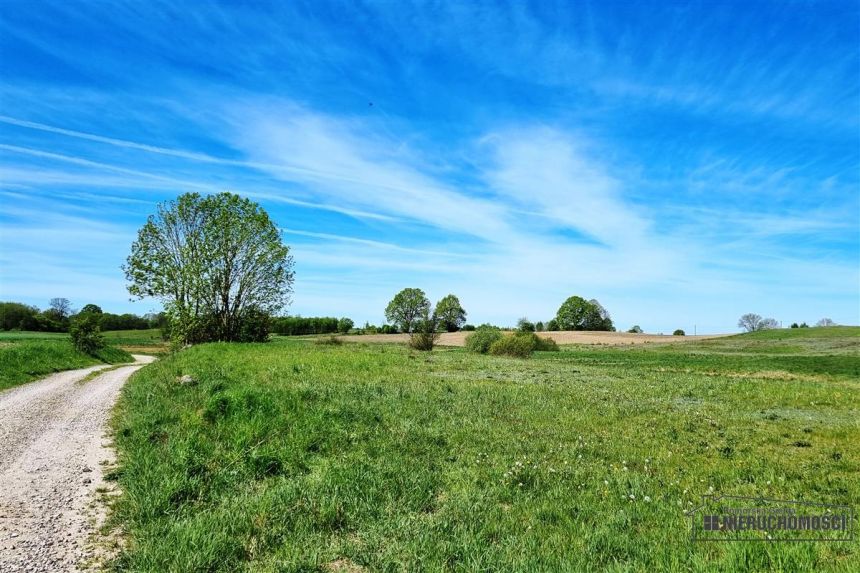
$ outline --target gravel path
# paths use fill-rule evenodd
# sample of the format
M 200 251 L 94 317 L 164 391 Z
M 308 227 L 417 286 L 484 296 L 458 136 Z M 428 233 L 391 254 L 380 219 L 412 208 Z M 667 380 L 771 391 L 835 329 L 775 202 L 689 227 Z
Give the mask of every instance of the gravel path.
M 90 373 L 108 367 L 100 366 L 64 372 L 0 393 L 0 572 L 74 572 L 94 554 L 87 542 L 104 516 L 103 504 L 96 503 L 96 489 L 103 486 L 103 462 L 113 463 L 114 455 L 106 435 L 107 418 L 123 384 L 133 372 L 155 359 L 148 356 L 135 356 L 137 363 L 108 371 L 84 383 L 79 382 Z

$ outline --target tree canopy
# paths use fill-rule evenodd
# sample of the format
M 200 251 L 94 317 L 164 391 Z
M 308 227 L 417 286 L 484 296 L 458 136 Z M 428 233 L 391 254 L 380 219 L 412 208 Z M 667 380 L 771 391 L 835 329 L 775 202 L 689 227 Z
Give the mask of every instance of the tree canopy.
M 609 312 L 595 299 L 587 300 L 579 296 L 571 296 L 560 306 L 555 319 L 555 326 L 560 330 L 578 330 L 615 331 Z
M 439 301 L 436 306 L 436 314 L 439 320 L 447 332 L 457 332 L 465 323 L 467 314 L 461 305 L 458 297 L 452 294 L 448 294 Z
M 129 283 L 128 290 L 135 298 L 154 297 L 162 300 L 169 317 L 174 335 L 180 342 L 195 342 L 209 340 L 241 340 L 244 333 L 260 331 L 241 323 L 275 313 L 287 304 L 293 281 L 293 260 L 286 245 L 282 243 L 280 233 L 265 211 L 258 204 L 234 194 L 224 193 L 206 196 L 195 193 L 185 193 L 175 200 L 161 203 L 139 231 L 123 270 Z
M 412 333 L 416 321 L 428 315 L 430 310 L 430 302 L 423 290 L 416 288 L 406 288 L 395 295 L 386 308 L 385 311 L 386 320 L 394 324 L 403 332 Z

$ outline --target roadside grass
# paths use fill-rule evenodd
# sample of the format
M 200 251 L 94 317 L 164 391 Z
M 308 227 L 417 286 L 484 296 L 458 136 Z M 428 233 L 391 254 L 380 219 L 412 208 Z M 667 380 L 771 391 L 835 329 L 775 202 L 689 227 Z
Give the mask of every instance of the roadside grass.
M 94 357 L 75 350 L 66 334 L 65 338 L 43 339 L 30 338 L 16 339 L 4 339 L 0 347 L 0 391 L 59 371 L 86 367 L 101 363 L 114 364 L 134 361 L 131 355 L 120 349 L 108 346 L 98 351 Z
M 271 344 L 215 344 L 193 347 L 140 370 L 126 385 L 113 421 L 121 464 L 114 474 L 123 491 L 112 518 L 130 537 L 113 566 L 118 571 L 324 571 L 329 570 L 450 571 L 856 571 L 860 566 L 859 543 L 691 543 L 685 510 L 697 506 L 706 492 L 860 506 L 860 450 L 858 353 L 829 356 L 711 353 L 705 348 L 598 349 L 578 347 L 525 360 L 469 354 L 460 348 L 424 354 L 387 344 L 315 345 L 306 341 L 281 339 Z M 176 378 L 187 373 L 197 380 L 196 385 L 179 385 Z

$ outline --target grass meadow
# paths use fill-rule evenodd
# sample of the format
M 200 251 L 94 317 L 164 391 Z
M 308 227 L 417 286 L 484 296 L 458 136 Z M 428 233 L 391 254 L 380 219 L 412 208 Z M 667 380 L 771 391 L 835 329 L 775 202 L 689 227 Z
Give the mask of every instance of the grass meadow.
M 136 373 L 125 387 L 113 420 L 120 465 L 111 476 L 122 488 L 111 520 L 127 537 L 112 566 L 119 571 L 860 571 L 859 543 L 695 543 L 690 540 L 690 522 L 684 513 L 710 492 L 860 506 L 860 355 L 860 328 L 773 332 L 653 347 L 571 347 L 525 360 L 477 355 L 452 347 L 421 354 L 397 345 L 371 344 L 320 345 L 282 338 L 268 344 L 207 344 L 168 356 Z M 181 375 L 192 375 L 197 384 L 178 384 Z
M 45 337 L 31 336 L 38 333 L 26 333 L 22 336 L 9 336 L 9 333 L 0 333 L 0 391 L 60 371 L 96 365 L 102 363 L 114 364 L 134 361 L 133 357 L 126 351 L 110 346 L 101 349 L 93 356 L 79 351 L 72 345 L 68 334 L 53 334 Z

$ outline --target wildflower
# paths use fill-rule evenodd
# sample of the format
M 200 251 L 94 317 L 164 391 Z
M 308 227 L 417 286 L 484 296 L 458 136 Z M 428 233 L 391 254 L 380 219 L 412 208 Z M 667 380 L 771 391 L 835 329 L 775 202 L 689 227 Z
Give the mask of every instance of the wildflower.
M 650 497 L 646 495 L 644 498 L 645 503 L 646 502 L 650 502 L 651 500 L 651 498 Z
M 633 494 L 629 494 L 629 498 L 631 501 L 635 500 L 635 495 Z

